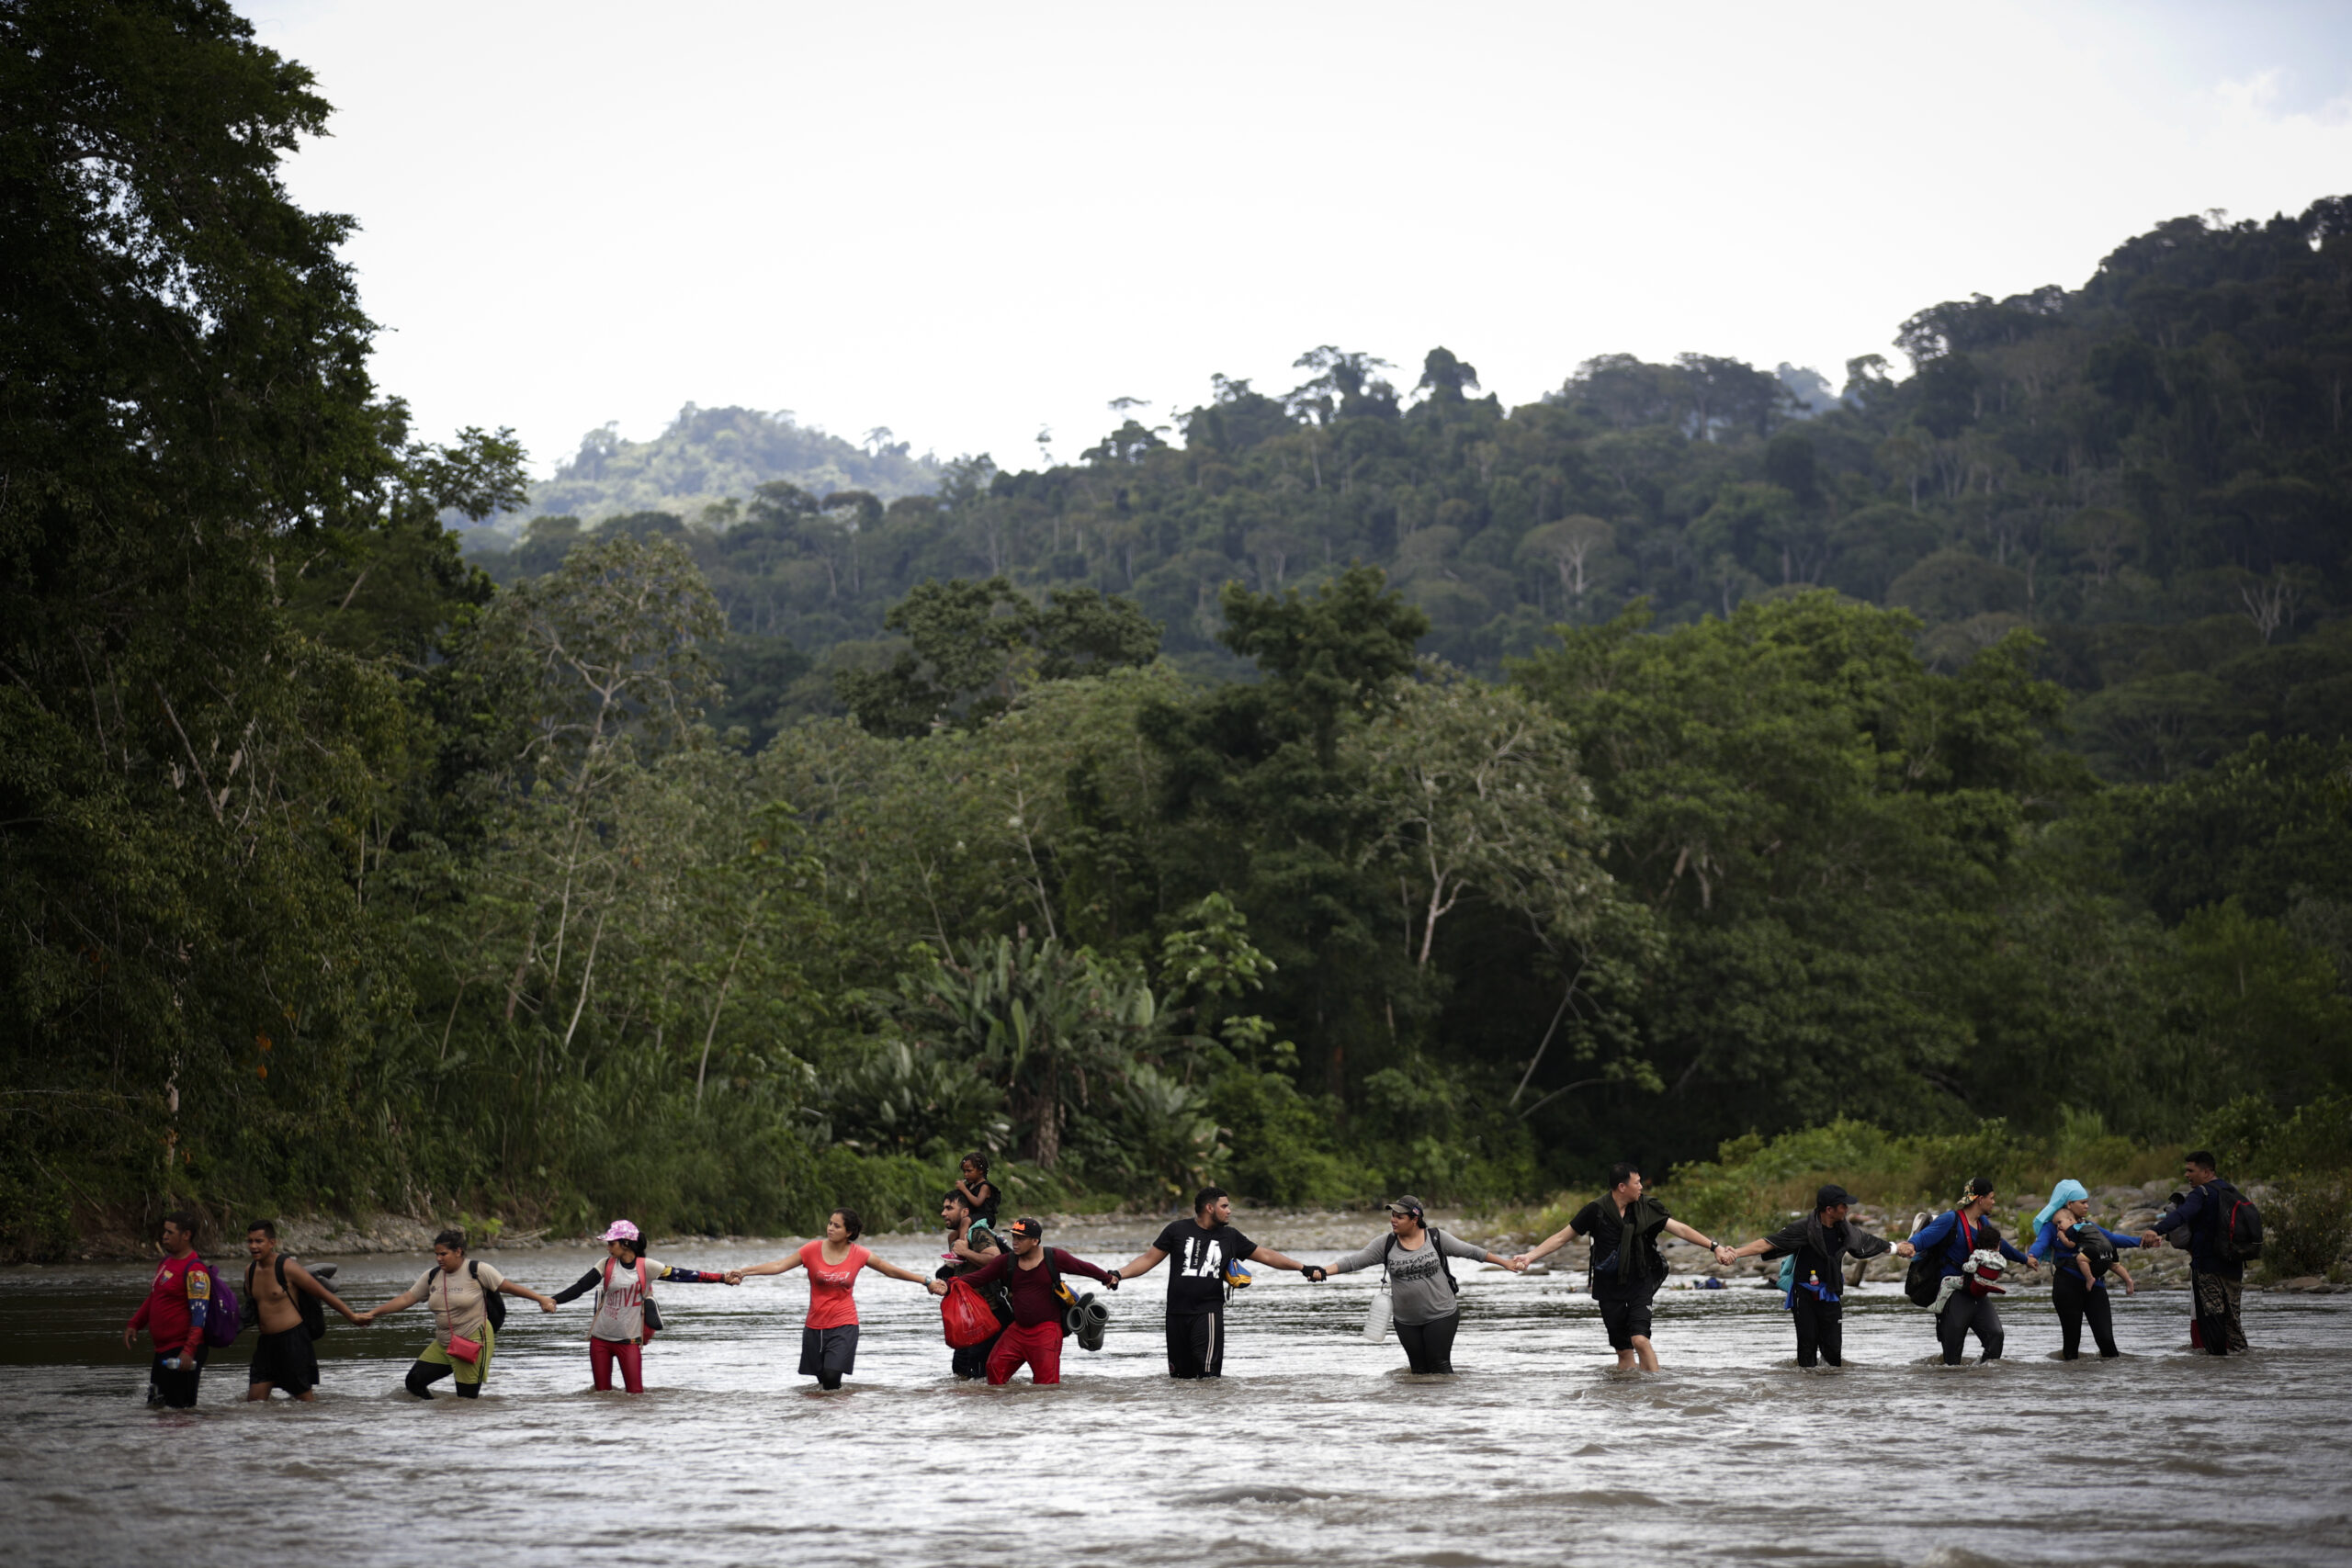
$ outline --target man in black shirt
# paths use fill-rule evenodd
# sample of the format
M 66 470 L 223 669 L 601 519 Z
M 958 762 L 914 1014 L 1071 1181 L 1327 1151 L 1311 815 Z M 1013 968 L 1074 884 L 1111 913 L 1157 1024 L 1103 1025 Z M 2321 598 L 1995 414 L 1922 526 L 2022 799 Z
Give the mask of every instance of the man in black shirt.
M 1834 1182 L 1818 1188 L 1814 1213 L 1729 1252 L 1729 1258 L 1760 1255 L 1768 1260 L 1793 1255 L 1791 1287 L 1783 1303 L 1792 1312 L 1800 1367 L 1811 1369 L 1820 1360 L 1832 1367 L 1842 1366 L 1842 1330 L 1843 1258 L 1849 1255 L 1862 1260 L 1890 1251 L 1886 1239 L 1865 1233 L 1849 1220 L 1853 1198 Z M 1915 1254 L 1911 1242 L 1894 1243 L 1892 1251 L 1907 1258 Z
M 1164 1258 L 1173 1258 L 1168 1296 L 1166 1331 L 1170 1375 L 1182 1380 L 1220 1377 L 1224 1347 L 1224 1311 L 1228 1269 L 1242 1262 L 1261 1262 L 1274 1268 L 1300 1272 L 1304 1265 L 1280 1253 L 1256 1245 L 1231 1225 L 1231 1197 L 1220 1187 L 1207 1187 L 1197 1193 L 1193 1219 L 1170 1222 L 1149 1247 L 1115 1271 L 1122 1280 L 1147 1273 Z
M 1510 1262 L 1520 1269 L 1554 1252 L 1574 1236 L 1590 1238 L 1590 1289 L 1621 1371 L 1657 1371 L 1659 1364 L 1652 1343 L 1652 1302 L 1668 1273 L 1657 1240 L 1663 1230 L 1707 1249 L 1724 1261 L 1729 1252 L 1668 1213 L 1657 1201 L 1645 1196 L 1642 1172 L 1630 1162 L 1611 1168 L 1609 1194 L 1586 1204 L 1564 1228 Z

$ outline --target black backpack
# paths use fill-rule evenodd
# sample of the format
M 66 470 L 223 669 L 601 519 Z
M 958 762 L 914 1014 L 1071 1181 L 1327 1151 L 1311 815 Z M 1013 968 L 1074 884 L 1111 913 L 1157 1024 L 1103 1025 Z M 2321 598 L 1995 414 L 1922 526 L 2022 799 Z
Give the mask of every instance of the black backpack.
M 1940 1247 L 1934 1253 L 1923 1248 L 1915 1252 L 1906 1270 L 1904 1286 L 1905 1296 L 1914 1305 L 1925 1308 L 1935 1308 L 1941 1292 L 1943 1264 Z
M 2260 1259 L 2264 1242 L 2262 1219 L 2259 1209 L 2231 1185 L 2218 1182 L 2215 1195 L 2218 1210 L 2215 1235 L 2216 1251 L 2223 1261 L 2243 1263 Z
M 1428 1245 L 1435 1250 L 1438 1262 L 1451 1295 L 1459 1297 L 1459 1285 L 1452 1272 L 1442 1242 L 1441 1234 L 1432 1227 L 1427 1230 Z M 1387 1272 L 1389 1257 L 1398 1245 L 1398 1238 L 1393 1230 L 1385 1239 L 1382 1258 L 1384 1273 Z
M 503 1327 L 506 1317 L 506 1310 L 502 1292 L 485 1288 L 482 1292 L 486 1321 L 493 1330 Z M 468 1272 L 479 1287 L 479 1260 L 468 1259 Z
M 316 1295 L 293 1289 L 288 1280 L 284 1256 L 274 1258 L 274 1271 L 277 1284 L 295 1303 L 301 1325 L 310 1339 L 315 1341 L 322 1337 L 327 1328 L 322 1300 Z M 249 1263 L 245 1274 L 245 1300 L 253 1301 L 254 1265 Z M 334 1271 L 334 1265 L 323 1266 L 329 1278 Z M 253 1320 L 258 1333 L 259 1318 L 257 1310 Z

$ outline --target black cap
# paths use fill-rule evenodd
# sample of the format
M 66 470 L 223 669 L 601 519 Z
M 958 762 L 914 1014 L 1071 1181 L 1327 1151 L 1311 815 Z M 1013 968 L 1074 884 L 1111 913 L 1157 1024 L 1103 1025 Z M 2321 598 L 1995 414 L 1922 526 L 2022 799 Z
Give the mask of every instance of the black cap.
M 1815 1213 L 1832 1206 L 1851 1204 L 1857 1201 L 1841 1186 L 1835 1183 L 1823 1184 L 1816 1191 Z
M 1014 1239 L 1033 1239 L 1041 1238 L 1045 1229 L 1042 1221 L 1034 1216 L 1023 1215 L 1015 1219 L 1011 1225 L 1003 1228 L 1001 1234 Z
M 1408 1215 L 1418 1221 L 1424 1217 L 1424 1209 L 1421 1201 L 1416 1195 L 1407 1194 L 1388 1202 L 1385 1207 L 1389 1213 Z

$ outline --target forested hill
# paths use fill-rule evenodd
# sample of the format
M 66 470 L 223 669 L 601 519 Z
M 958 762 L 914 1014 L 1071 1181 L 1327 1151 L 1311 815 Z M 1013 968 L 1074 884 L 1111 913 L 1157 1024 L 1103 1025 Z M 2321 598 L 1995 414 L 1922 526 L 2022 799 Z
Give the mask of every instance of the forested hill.
M 1917 614 L 1930 663 L 1948 670 L 2020 626 L 2042 638 L 2043 672 L 2076 694 L 2075 738 L 2109 776 L 2154 779 L 2205 762 L 2255 730 L 2339 733 L 2352 704 L 2351 563 L 2352 251 L 2340 242 L 2352 209 L 2330 197 L 2298 217 L 2228 223 L 2182 217 L 2124 242 L 2081 288 L 1933 304 L 1899 327 L 1912 373 L 1899 381 L 1875 355 L 1849 363 L 1840 406 L 1813 416 L 1775 374 L 1704 354 L 1657 365 L 1618 355 L 1588 361 L 1541 402 L 1507 412 L 1455 354 L 1432 349 L 1416 375 L 1327 345 L 1300 356 L 1300 385 L 1281 392 L 1223 378 L 1178 429 L 1125 422 L 1074 464 L 1039 472 L 1001 472 L 984 457 L 949 464 L 936 495 L 900 495 L 845 469 L 840 496 L 811 483 L 743 487 L 709 527 L 682 501 L 627 525 L 685 537 L 738 634 L 735 718 L 764 735 L 779 718 L 831 705 L 833 664 L 870 661 L 886 608 L 923 579 L 1003 574 L 1027 590 L 1080 584 L 1131 596 L 1164 628 L 1164 649 L 1198 670 L 1238 671 L 1217 646 L 1219 585 L 1235 578 L 1261 592 L 1318 583 L 1356 559 L 1379 564 L 1432 624 L 1422 648 L 1482 673 L 1545 645 L 1554 624 L 1598 622 L 1645 595 L 1661 629 L 1815 584 Z M 582 484 L 653 448 L 627 447 L 607 459 L 588 450 L 535 499 L 547 510 L 591 511 Z M 516 556 L 488 563 L 505 580 L 547 570 L 580 532 L 551 518 Z M 717 466 L 670 491 L 717 491 Z M 659 509 L 645 480 L 627 504 Z M 722 418 L 684 417 L 673 437 Z
M 879 1224 L 929 1219 L 962 1151 L 987 1146 L 1022 1205 L 1168 1204 L 1211 1179 L 1265 1203 L 1517 1200 L 1589 1185 L 1614 1159 L 1767 1172 L 1757 1134 L 1920 1154 L 1873 1197 L 2127 1168 L 2195 1137 L 2249 1176 L 2352 1168 L 2352 651 L 2343 385 L 2352 355 L 2343 203 L 2267 224 L 2171 223 L 2120 248 L 2081 291 L 1936 306 L 1903 327 L 1916 375 L 1864 360 L 1801 421 L 1776 377 L 1725 359 L 1591 361 L 1549 399 L 1508 413 L 1442 349 L 1410 374 L 1324 347 L 1280 397 L 1228 380 L 1175 432 L 1125 423 L 1074 466 L 1020 475 L 958 461 L 924 495 L 889 443 L 806 483 L 714 459 L 729 434 L 773 457 L 807 434 L 764 415 L 693 412 L 659 443 L 597 447 L 566 471 L 625 508 L 594 528 L 543 517 L 488 581 L 444 524 L 523 506 L 519 450 L 502 434 L 421 444 L 366 373 L 373 330 L 340 252 L 350 225 L 289 200 L 283 153 L 324 129 L 326 104 L 229 8 L 98 0 L 0 11 L 21 112 L 0 119 L 0 210 L 25 215 L 0 328 L 0 1257 L 70 1258 L 185 1201 L 236 1221 L 289 1205 L 773 1235 L 846 1203 Z M 2103 784 L 2055 743 L 2067 707 L 2101 765 L 2163 783 Z M 855 716 L 783 721 L 842 698 Z
M 587 434 L 573 457 L 560 465 L 553 478 L 531 487 L 528 504 L 502 522 L 523 527 L 539 514 L 571 514 L 592 523 L 631 513 L 663 512 L 724 527 L 745 495 L 763 483 L 780 480 L 819 494 L 855 489 L 887 499 L 934 490 L 941 476 L 933 459 L 910 456 L 910 446 L 887 429 L 869 431 L 862 446 L 796 422 L 789 411 L 768 412 L 738 407 L 702 409 L 689 402 L 660 435 L 643 443 L 622 440 L 611 423 Z

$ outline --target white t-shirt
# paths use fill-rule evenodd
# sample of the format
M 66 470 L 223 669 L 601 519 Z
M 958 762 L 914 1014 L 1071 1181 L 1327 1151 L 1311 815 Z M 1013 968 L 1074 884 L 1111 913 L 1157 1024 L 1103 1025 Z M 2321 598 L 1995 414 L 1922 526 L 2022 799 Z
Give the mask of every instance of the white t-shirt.
M 504 1281 L 504 1277 L 489 1263 L 461 1262 L 454 1275 L 436 1265 L 429 1268 L 412 1289 L 421 1295 L 435 1315 L 436 1342 L 446 1347 L 453 1332 L 478 1341 L 487 1322 L 484 1293 L 496 1291 Z
M 648 1257 L 626 1267 L 612 1258 L 598 1266 L 600 1272 L 609 1278 L 609 1289 L 600 1280 L 596 1313 L 590 1329 L 591 1337 L 624 1344 L 642 1337 L 647 1291 L 639 1286 L 639 1263 L 647 1284 L 664 1276 L 669 1267 Z

